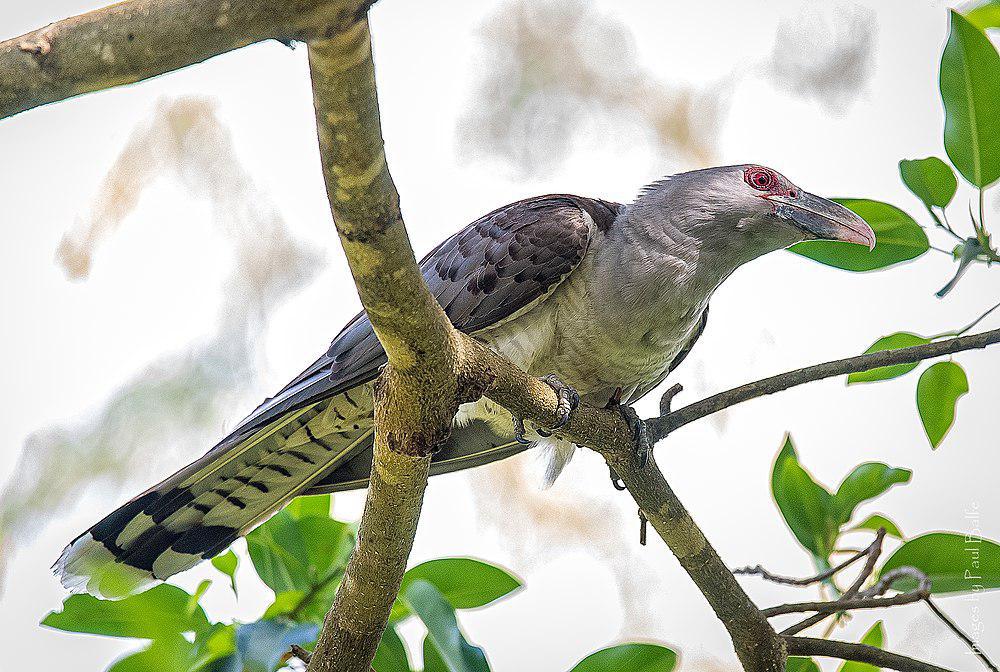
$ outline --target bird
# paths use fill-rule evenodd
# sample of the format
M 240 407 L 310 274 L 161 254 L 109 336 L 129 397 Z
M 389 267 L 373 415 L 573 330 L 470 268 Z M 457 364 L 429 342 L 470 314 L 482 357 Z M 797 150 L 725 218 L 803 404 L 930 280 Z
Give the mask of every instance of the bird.
M 840 204 L 805 191 L 771 168 L 754 163 L 685 171 L 650 183 L 628 204 L 558 193 L 513 202 L 482 216 L 435 247 L 420 263 L 423 279 L 455 327 L 487 344 L 529 373 L 544 378 L 564 399 L 603 406 L 613 401 L 628 407 L 660 384 L 684 360 L 706 327 L 709 299 L 722 282 L 744 263 L 802 241 L 822 239 L 875 247 L 875 233 L 861 217 Z M 366 487 L 372 463 L 373 421 L 372 384 L 387 359 L 364 311 L 342 328 L 325 353 L 272 397 L 266 400 L 206 454 L 113 511 L 72 541 L 52 567 L 66 588 L 111 600 L 129 596 L 219 553 L 296 497 Z M 523 435 L 523 423 L 486 398 L 460 406 L 448 441 L 432 456 L 431 475 L 478 466 L 536 447 L 546 457 L 545 484 L 556 479 L 576 447 L 540 426 Z

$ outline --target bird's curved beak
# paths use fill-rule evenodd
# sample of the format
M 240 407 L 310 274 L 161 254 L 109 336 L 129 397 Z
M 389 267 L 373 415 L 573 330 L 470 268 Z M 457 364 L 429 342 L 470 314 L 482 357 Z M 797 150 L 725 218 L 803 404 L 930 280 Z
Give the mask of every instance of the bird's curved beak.
M 792 222 L 812 237 L 817 239 L 841 241 L 865 245 L 871 250 L 875 247 L 876 237 L 871 227 L 859 216 L 847 208 L 830 200 L 799 190 L 795 196 L 787 195 L 772 195 L 765 198 L 774 205 L 776 215 Z

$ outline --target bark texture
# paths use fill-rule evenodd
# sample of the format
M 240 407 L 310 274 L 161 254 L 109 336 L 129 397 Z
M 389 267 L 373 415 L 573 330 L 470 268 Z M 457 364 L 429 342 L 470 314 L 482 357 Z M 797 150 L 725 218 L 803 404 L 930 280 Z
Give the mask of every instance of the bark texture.
M 458 358 L 451 324 L 422 281 L 402 220 L 398 195 L 387 167 L 382 141 L 368 21 L 363 16 L 329 38 L 308 43 L 321 161 L 332 213 L 360 296 L 389 360 L 375 384 L 375 439 L 372 475 L 360 527 L 359 538 L 309 664 L 309 671 L 368 670 L 386 624 L 412 547 L 421 508 L 431 454 L 447 437 L 459 402 Z
M 359 13 L 363 14 L 369 3 L 347 0 L 130 0 L 70 18 L 0 43 L 0 119 L 35 107 L 86 93 L 132 83 L 203 61 L 214 56 L 267 39 L 304 40 L 337 32 L 352 24 Z

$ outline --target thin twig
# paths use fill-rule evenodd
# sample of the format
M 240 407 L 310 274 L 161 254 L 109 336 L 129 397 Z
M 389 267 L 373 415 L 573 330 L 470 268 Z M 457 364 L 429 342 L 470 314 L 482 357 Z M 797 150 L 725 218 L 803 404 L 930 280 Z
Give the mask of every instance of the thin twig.
M 785 637 L 788 654 L 796 656 L 819 656 L 861 662 L 902 672 L 953 672 L 945 668 L 868 645 L 834 640 L 803 637 Z
M 934 603 L 929 595 L 924 597 L 924 601 L 931 610 L 956 636 L 960 638 L 981 661 L 989 669 L 993 672 L 1000 672 L 997 667 L 974 640 L 968 635 L 946 614 Z
M 790 603 L 761 610 L 768 617 L 812 611 L 825 614 L 862 609 L 871 609 L 905 605 L 915 603 L 924 599 L 925 595 L 919 591 L 915 591 L 887 597 L 858 598 L 854 599 L 823 602 L 812 602 Z
M 872 574 L 882 550 L 882 543 L 886 533 L 884 528 L 879 528 L 873 541 L 864 554 L 866 561 L 859 575 L 852 584 L 839 599 L 848 600 L 855 598 L 859 593 L 864 584 Z M 822 621 L 829 617 L 830 613 L 819 613 L 806 619 L 783 630 L 780 634 L 785 636 L 793 635 Z
M 943 338 L 961 336 L 976 326 L 993 312 L 1000 308 L 1000 303 L 997 304 L 988 309 L 974 320 L 959 330 L 950 332 L 946 332 L 930 337 L 933 340 L 937 340 Z
M 307 664 L 310 662 L 312 656 L 311 652 L 296 644 L 292 644 L 289 650 L 289 654 Z
M 806 586 L 826 580 L 872 552 L 872 545 L 867 548 L 856 552 L 854 556 L 838 565 L 813 576 L 802 578 L 789 577 L 773 574 L 758 564 L 753 567 L 738 568 L 732 572 L 738 575 L 756 575 L 770 582 L 787 585 Z
M 831 377 L 870 370 L 892 365 L 911 363 L 967 350 L 982 348 L 1000 342 L 1000 328 L 985 332 L 944 340 L 924 345 L 874 352 L 802 368 L 746 384 L 711 396 L 665 415 L 647 420 L 647 429 L 650 439 L 654 443 L 664 438 L 672 431 L 694 421 L 745 401 L 782 391 L 803 384 Z
M 944 218 L 944 222 L 940 219 L 930 206 L 926 206 L 928 212 L 931 216 L 937 226 L 960 241 L 963 240 L 962 236 L 955 232 L 950 225 L 947 220 L 944 208 L 942 208 L 942 215 Z
M 879 580 L 871 587 L 861 593 L 861 597 L 873 597 L 882 595 L 890 589 L 893 583 L 901 578 L 910 578 L 918 582 L 918 587 L 914 592 L 921 592 L 925 594 L 929 594 L 931 587 L 931 582 L 929 578 L 923 571 L 911 566 L 902 566 L 891 570 L 882 575 Z

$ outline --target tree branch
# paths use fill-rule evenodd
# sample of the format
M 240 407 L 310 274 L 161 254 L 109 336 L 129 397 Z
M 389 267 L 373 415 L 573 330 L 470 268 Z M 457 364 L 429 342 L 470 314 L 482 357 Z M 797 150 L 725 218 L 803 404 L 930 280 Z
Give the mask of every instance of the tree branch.
M 792 636 L 784 638 L 789 655 L 804 656 L 819 656 L 861 662 L 902 672 L 953 672 L 945 668 L 863 644 L 823 639 Z
M 372 472 L 357 542 L 309 663 L 310 672 L 341 670 L 367 672 L 388 620 L 413 543 L 427 480 L 431 453 L 446 438 L 466 384 L 460 385 L 459 367 L 462 359 L 456 332 L 422 280 L 401 217 L 398 196 L 387 167 L 382 141 L 368 21 L 363 15 L 348 28 L 327 39 L 310 41 L 308 48 L 321 158 L 333 217 L 360 296 L 389 361 L 374 386 L 376 428 Z
M 43 28 L 0 43 L 0 119 L 42 105 L 86 93 L 132 83 L 207 60 L 212 57 L 265 39 L 304 40 L 347 29 L 370 2 L 355 0 L 129 0 L 53 23 Z
M 678 498 L 651 457 L 643 467 L 639 465 L 634 450 L 602 452 L 609 465 L 620 477 L 652 526 L 665 542 L 702 593 L 729 633 L 738 657 L 747 672 L 762 671 L 780 672 L 784 670 L 785 654 L 783 642 L 745 592 Z
M 773 574 L 759 564 L 754 567 L 747 567 L 734 570 L 735 575 L 756 575 L 770 582 L 784 585 L 807 586 L 827 580 L 855 563 L 862 558 L 870 556 L 885 534 L 883 529 L 877 536 L 876 540 L 865 549 L 858 551 L 849 558 L 841 563 L 815 575 L 803 578 L 790 577 Z
M 910 363 L 972 349 L 980 349 L 1000 342 L 1000 328 L 986 332 L 940 341 L 929 344 L 875 352 L 833 361 L 802 368 L 753 382 L 719 393 L 647 422 L 647 427 L 651 441 L 658 441 L 675 429 L 706 416 L 745 401 L 785 390 L 795 386 L 831 377 L 869 370 L 886 366 Z
M 839 599 L 850 600 L 860 595 L 862 587 L 874 571 L 876 563 L 882 552 L 882 545 L 886 532 L 884 528 L 879 528 L 876 537 L 868 548 L 866 554 L 866 559 L 861 571 L 853 582 Z M 780 634 L 785 636 L 794 634 L 806 629 L 826 619 L 830 615 L 826 613 L 820 613 L 809 617 L 801 622 L 784 629 Z M 880 582 L 876 589 L 883 591 L 887 589 L 891 582 L 884 583 L 884 588 Z M 927 580 L 924 576 L 921 585 Z
M 835 613 L 861 609 L 871 609 L 905 605 L 924 600 L 924 594 L 917 592 L 909 592 L 889 597 L 880 597 L 845 599 L 830 601 L 792 603 L 780 605 L 761 610 L 768 617 L 811 611 L 829 615 Z

